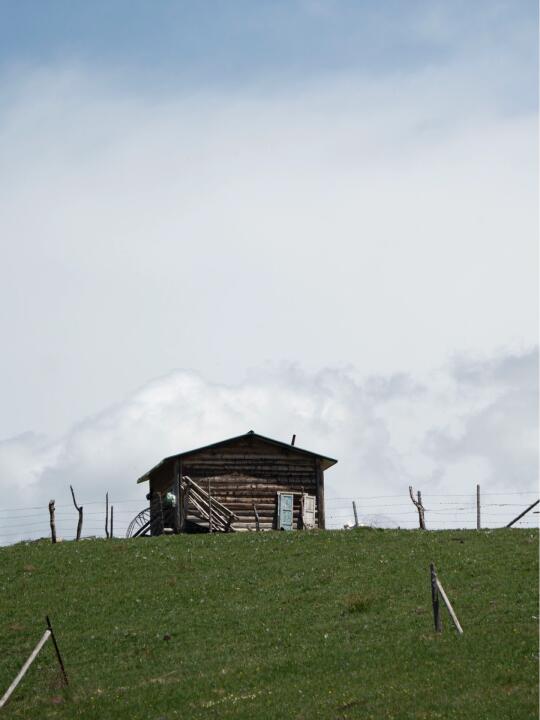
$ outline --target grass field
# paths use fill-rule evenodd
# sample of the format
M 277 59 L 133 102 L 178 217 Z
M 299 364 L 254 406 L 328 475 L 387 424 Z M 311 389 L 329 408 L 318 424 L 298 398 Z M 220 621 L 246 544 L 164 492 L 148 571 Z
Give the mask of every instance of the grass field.
M 533 530 L 461 531 L 413 531 L 360 529 L 352 531 L 176 536 L 131 540 L 65 542 L 54 546 L 45 541 L 0 548 L 1 627 L 0 693 L 4 692 L 44 630 L 44 614 L 51 614 L 70 680 L 69 690 L 61 688 L 52 644 L 48 643 L 2 713 L 5 718 L 117 718 L 154 720 L 180 718 L 439 718 L 524 720 L 538 717 L 538 532 Z M 429 562 L 433 560 L 465 631 L 459 638 L 445 613 L 443 634 L 438 636 L 432 630 Z

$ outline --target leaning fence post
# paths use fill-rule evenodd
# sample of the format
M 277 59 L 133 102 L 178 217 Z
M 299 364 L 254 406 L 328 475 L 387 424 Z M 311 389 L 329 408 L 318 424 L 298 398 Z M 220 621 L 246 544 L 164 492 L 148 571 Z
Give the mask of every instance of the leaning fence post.
M 453 623 L 457 631 L 460 635 L 463 634 L 463 630 L 452 606 L 437 576 L 436 581 L 437 588 L 444 602 L 449 613 Z
M 538 500 L 533 503 L 525 510 L 522 512 L 509 523 L 504 527 L 508 528 L 512 526 L 512 525 L 520 519 L 537 505 L 540 503 L 540 500 Z
M 4 706 L 13 692 L 16 688 L 39 653 L 43 646 L 50 636 L 51 634 L 50 630 L 46 630 L 38 643 L 5 693 L 0 700 L 0 708 Z
M 21 669 L 0 700 L 0 709 L 5 705 L 16 688 L 49 638 L 53 641 L 57 656 L 62 672 L 66 686 L 68 682 L 67 676 L 52 627 L 48 615 L 46 618 L 47 625 L 47 629 L 37 644 L 32 652 L 23 665 Z
M 56 653 L 57 657 L 62 673 L 66 686 L 68 685 L 68 680 L 67 675 L 60 652 L 54 632 L 50 621 L 49 616 L 46 616 L 46 621 L 48 629 L 50 632 L 51 639 L 53 643 Z
M 50 518 L 51 538 L 52 544 L 56 543 L 56 537 L 55 514 L 55 500 L 51 499 L 48 506 L 49 510 Z
M 253 508 L 255 516 L 256 530 L 258 533 L 260 530 L 260 521 L 259 514 L 257 510 L 255 503 L 253 503 Z
M 437 577 L 435 567 L 433 563 L 430 563 L 431 589 L 435 631 L 440 633 L 442 630 L 442 624 L 440 615 L 439 596 L 438 588 L 437 583 Z
M 357 513 L 356 502 L 354 501 L 352 502 L 354 517 L 354 524 L 355 528 L 358 528 L 358 517 Z

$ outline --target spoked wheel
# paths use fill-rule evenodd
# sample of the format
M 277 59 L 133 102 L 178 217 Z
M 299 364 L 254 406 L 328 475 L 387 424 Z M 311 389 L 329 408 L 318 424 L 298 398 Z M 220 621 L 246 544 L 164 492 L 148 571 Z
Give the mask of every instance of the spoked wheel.
M 128 526 L 126 533 L 127 538 L 142 536 L 150 532 L 150 508 L 146 508 L 137 514 Z

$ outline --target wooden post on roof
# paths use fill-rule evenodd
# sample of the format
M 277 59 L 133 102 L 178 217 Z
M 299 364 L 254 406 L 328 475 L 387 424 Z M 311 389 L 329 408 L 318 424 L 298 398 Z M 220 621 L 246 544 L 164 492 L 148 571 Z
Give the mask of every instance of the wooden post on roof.
M 324 475 L 322 470 L 320 457 L 315 460 L 316 466 L 316 488 L 317 500 L 318 522 L 319 529 L 325 529 L 325 519 L 324 496 Z
M 173 487 L 173 491 L 175 498 L 175 502 L 173 510 L 173 523 L 174 533 L 178 534 L 180 531 L 180 464 L 177 458 L 174 463 Z

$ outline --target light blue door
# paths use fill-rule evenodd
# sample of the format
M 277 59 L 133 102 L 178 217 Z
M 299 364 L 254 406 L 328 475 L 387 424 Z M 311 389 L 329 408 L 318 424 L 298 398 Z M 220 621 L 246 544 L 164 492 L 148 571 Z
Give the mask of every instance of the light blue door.
M 278 530 L 293 530 L 293 495 L 286 493 L 278 493 Z

